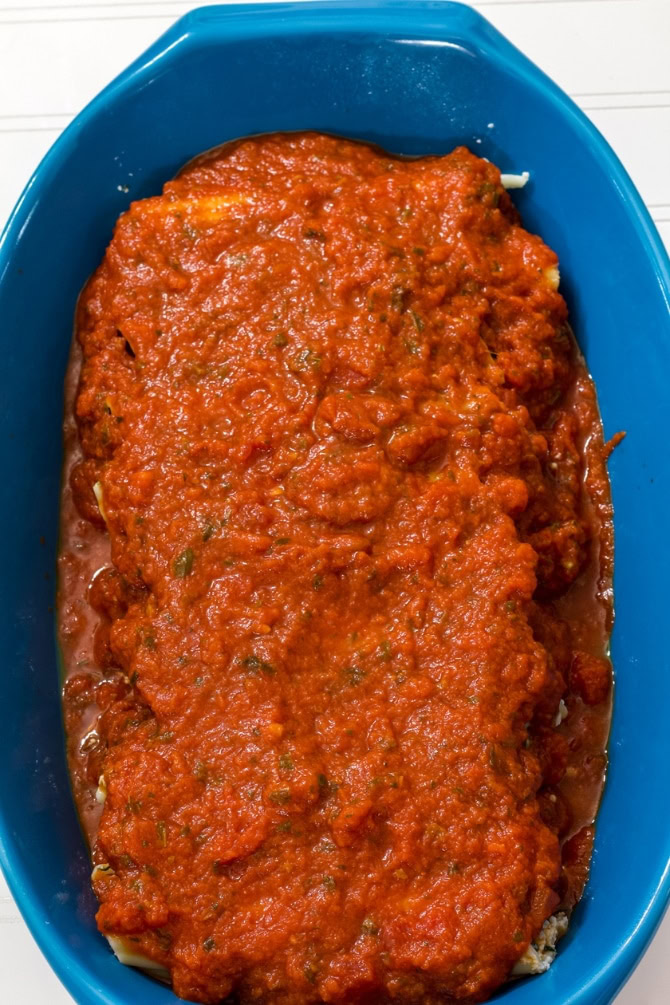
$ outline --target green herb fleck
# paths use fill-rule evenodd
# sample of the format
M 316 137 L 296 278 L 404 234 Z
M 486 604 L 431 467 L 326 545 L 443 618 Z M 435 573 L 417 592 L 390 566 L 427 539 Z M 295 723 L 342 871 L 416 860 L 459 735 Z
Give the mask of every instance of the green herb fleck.
M 155 936 L 161 949 L 167 952 L 169 949 L 173 940 L 172 934 L 159 929 L 158 929 L 153 933 Z
M 352 664 L 352 665 L 345 667 L 343 673 L 348 684 L 352 686 L 358 686 L 366 676 L 366 671 L 356 664 Z
M 269 676 L 273 676 L 276 672 L 275 666 L 253 654 L 241 659 L 241 664 L 251 671 L 251 672 L 256 674 L 259 670 Z
M 393 310 L 399 312 L 403 312 L 405 305 L 405 295 L 409 292 L 404 286 L 394 286 L 391 292 L 390 305 Z
M 316 981 L 318 970 L 310 963 L 306 963 L 303 968 L 303 972 L 306 979 L 309 983 L 314 984 Z
M 310 368 L 314 370 L 320 369 L 322 361 L 322 356 L 310 347 L 306 347 L 293 357 L 290 364 L 290 369 L 295 372 L 303 372 Z
M 410 313 L 412 320 L 417 332 L 420 333 L 423 331 L 425 325 L 423 319 L 413 310 L 411 310 Z
M 174 560 L 173 567 L 173 573 L 176 578 L 184 578 L 192 572 L 194 560 L 194 553 L 192 548 L 188 547 Z
M 478 189 L 476 194 L 482 201 L 486 201 L 486 197 L 490 195 L 489 203 L 492 208 L 496 208 L 498 206 L 500 197 L 500 192 L 496 185 L 495 185 L 490 182 L 484 182 Z
M 274 791 L 269 794 L 269 800 L 277 805 L 284 805 L 290 801 L 291 797 L 290 789 L 286 788 L 282 788 Z
M 491 766 L 496 773 L 500 773 L 503 771 L 504 765 L 494 745 L 491 745 L 488 752 L 489 762 Z

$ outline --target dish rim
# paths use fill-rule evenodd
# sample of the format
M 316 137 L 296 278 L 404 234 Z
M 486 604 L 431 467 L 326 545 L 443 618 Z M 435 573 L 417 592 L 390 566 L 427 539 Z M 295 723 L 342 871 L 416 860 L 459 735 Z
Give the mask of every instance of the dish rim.
M 482 58 L 496 62 L 514 73 L 571 121 L 581 140 L 606 169 L 639 236 L 646 257 L 670 314 L 670 259 L 644 202 L 614 151 L 590 120 L 558 86 L 472 7 L 447 0 L 304 0 L 300 2 L 244 3 L 195 8 L 177 20 L 159 38 L 89 102 L 58 137 L 30 177 L 0 235 L 0 285 L 11 266 L 14 245 L 40 199 L 40 188 L 59 165 L 70 157 L 80 131 L 122 95 L 141 86 L 158 62 L 169 59 L 176 46 L 194 46 L 217 39 L 290 36 L 306 36 L 314 32 L 392 36 L 401 31 L 414 40 L 436 41 L 447 36 L 475 48 Z M 16 903 L 36 943 L 63 984 L 81 1005 L 103 1002 L 107 1005 L 119 1005 L 120 1000 L 93 986 L 87 964 L 64 941 L 58 930 L 46 924 L 38 901 L 26 888 L 26 875 L 0 807 L 0 865 Z M 670 856 L 639 920 L 594 976 L 561 1005 L 586 1005 L 608 1001 L 630 976 L 656 931 L 670 900 Z

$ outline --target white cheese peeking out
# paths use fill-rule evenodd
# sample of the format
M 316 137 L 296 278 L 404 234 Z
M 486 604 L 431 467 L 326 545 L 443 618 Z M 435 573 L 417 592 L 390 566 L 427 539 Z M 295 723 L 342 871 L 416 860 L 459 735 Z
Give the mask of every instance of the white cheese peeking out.
M 105 863 L 94 866 L 91 875 L 91 880 L 94 884 L 97 880 L 114 875 L 114 870 L 109 864 Z
M 527 183 L 530 177 L 529 171 L 524 171 L 519 174 L 509 173 L 505 173 L 501 174 L 501 183 L 505 189 L 516 189 L 523 188 Z
M 560 275 L 558 266 L 556 265 L 544 269 L 543 274 L 548 286 L 555 291 L 558 289 L 560 280 Z
M 105 802 L 107 794 L 107 788 L 106 781 L 104 775 L 100 775 L 98 782 L 98 786 L 96 792 L 96 799 L 98 803 L 102 804 Z
M 103 498 L 103 491 L 101 481 L 96 481 L 93 486 L 93 491 L 95 495 L 100 513 L 107 524 L 107 518 L 104 507 Z
M 563 721 L 567 718 L 568 714 L 568 710 L 563 699 L 561 699 L 558 707 L 555 719 L 553 725 L 556 727 L 560 726 Z
M 528 948 L 512 969 L 512 976 L 536 975 L 547 971 L 556 957 L 556 942 L 565 935 L 568 927 L 568 916 L 564 913 L 560 913 L 546 920 L 537 938 Z
M 119 961 L 124 965 L 135 967 L 152 972 L 152 976 L 168 980 L 170 976 L 168 971 L 159 963 L 137 952 L 127 940 L 118 936 L 108 935 L 106 937 L 114 953 Z

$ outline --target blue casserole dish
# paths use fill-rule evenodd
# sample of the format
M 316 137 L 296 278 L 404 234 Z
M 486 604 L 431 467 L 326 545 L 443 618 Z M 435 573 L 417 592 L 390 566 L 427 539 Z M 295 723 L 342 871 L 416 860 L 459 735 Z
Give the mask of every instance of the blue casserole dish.
M 616 517 L 616 624 L 611 649 L 617 680 L 608 783 L 601 809 L 591 879 L 554 965 L 546 975 L 505 987 L 496 998 L 508 1005 L 606 1005 L 636 964 L 660 920 L 670 891 L 669 746 L 670 668 L 664 628 L 670 474 L 665 432 L 670 364 L 670 264 L 641 199 L 606 142 L 566 96 L 473 10 L 451 2 L 357 2 L 208 7 L 181 19 L 80 114 L 52 148 L 25 189 L 0 241 L 0 317 L 2 321 L 2 497 L 4 593 L 0 629 L 4 666 L 0 682 L 3 727 L 0 736 L 0 861 L 36 942 L 79 1005 L 170 1005 L 173 992 L 118 964 L 95 928 L 89 861 L 76 820 L 65 765 L 53 616 L 61 453 L 62 384 L 77 293 L 103 254 L 115 220 L 131 200 L 159 192 L 164 181 L 196 153 L 234 137 L 273 130 L 317 129 L 367 139 L 401 154 L 439 153 L 463 143 L 508 171 L 531 170 L 531 183 L 515 197 L 528 230 L 537 230 L 558 253 L 573 325 L 597 385 L 607 435 L 624 428 L 628 435 L 610 462 Z

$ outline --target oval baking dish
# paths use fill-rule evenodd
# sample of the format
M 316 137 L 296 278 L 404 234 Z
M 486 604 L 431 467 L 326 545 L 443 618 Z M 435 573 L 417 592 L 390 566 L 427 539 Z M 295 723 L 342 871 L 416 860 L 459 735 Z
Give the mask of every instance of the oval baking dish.
M 539 232 L 560 257 L 562 285 L 575 331 L 598 389 L 606 436 L 622 428 L 628 434 L 610 462 L 616 533 L 615 592 L 618 611 L 611 649 L 617 678 L 608 781 L 597 827 L 590 882 L 553 966 L 545 975 L 503 988 L 495 998 L 513 1005 L 606 1005 L 629 974 L 661 919 L 670 887 L 670 840 L 664 813 L 670 792 L 666 711 L 670 701 L 670 676 L 663 630 L 668 549 L 665 527 L 669 482 L 664 426 L 670 353 L 670 268 L 666 253 L 634 187 L 605 141 L 572 102 L 477 13 L 456 3 L 409 2 L 236 5 L 198 9 L 180 20 L 79 115 L 52 148 L 27 186 L 0 240 L 0 316 L 3 320 L 2 435 L 5 599 L 0 624 L 5 664 L 0 691 L 5 714 L 0 744 L 0 861 L 22 912 L 38 943 L 71 994 L 80 1005 L 177 1002 L 171 991 L 118 964 L 95 928 L 88 856 L 76 820 L 66 772 L 52 612 L 61 460 L 62 385 L 77 294 L 103 253 L 116 219 L 132 200 L 160 192 L 161 185 L 195 154 L 234 137 L 277 130 L 313 129 L 364 139 L 401 154 L 443 153 L 462 143 L 508 172 L 529 170 L 532 181 L 514 197 L 528 229 Z

